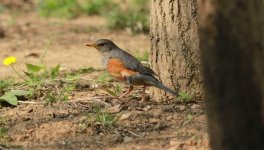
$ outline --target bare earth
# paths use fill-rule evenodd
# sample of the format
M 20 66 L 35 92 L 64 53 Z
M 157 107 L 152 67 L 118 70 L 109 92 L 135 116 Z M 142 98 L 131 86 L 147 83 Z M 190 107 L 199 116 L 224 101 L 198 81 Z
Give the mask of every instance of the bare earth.
M 184 150 L 209 149 L 208 144 L 208 137 L 206 131 L 206 122 L 204 108 L 204 103 L 195 101 L 187 102 L 180 101 L 177 99 L 160 102 L 155 102 L 151 99 L 143 103 L 139 103 L 140 96 L 139 94 L 140 88 L 138 88 L 128 98 L 124 99 L 125 103 L 120 105 L 119 109 L 116 111 L 119 101 L 112 99 L 99 88 L 88 88 L 82 87 L 75 92 L 70 101 L 57 103 L 50 105 L 45 105 L 38 101 L 33 104 L 22 104 L 17 107 L 0 107 L 0 118 L 7 118 L 5 127 L 8 127 L 8 137 L 4 140 L 0 140 L 0 149 L 34 149 L 32 150 L 61 149 L 71 150 L 80 149 L 130 150 L 151 150 L 164 149 L 171 150 L 180 149 Z M 11 55 L 18 58 L 17 66 L 19 70 L 25 69 L 25 63 L 38 63 L 44 52 L 47 51 L 44 61 L 48 66 L 53 66 L 57 64 L 61 64 L 64 70 L 73 70 L 85 67 L 101 68 L 100 56 L 95 49 L 85 47 L 85 44 L 96 41 L 97 39 L 104 38 L 111 39 L 122 48 L 128 51 L 134 55 L 139 56 L 149 49 L 150 45 L 148 36 L 143 34 L 133 35 L 126 31 L 109 31 L 105 26 L 105 19 L 98 17 L 81 17 L 72 20 L 68 20 L 49 18 L 42 18 L 32 13 L 24 14 L 6 14 L 4 13 L 0 15 L 0 24 L 4 27 L 7 37 L 0 39 L 0 59 L 2 60 L 7 56 Z M 107 127 L 100 125 L 87 126 L 87 114 L 91 113 L 95 113 L 98 107 L 109 111 L 119 117 L 117 122 L 112 126 Z M 0 71 L 1 80 L 14 74 L 11 69 L 7 67 L 1 66 Z M 103 73 L 100 71 L 96 71 L 82 75 L 88 82 L 93 80 Z M 103 102 L 111 104 L 111 108 L 107 108 Z M 101 97 L 99 102 L 93 99 L 93 97 Z

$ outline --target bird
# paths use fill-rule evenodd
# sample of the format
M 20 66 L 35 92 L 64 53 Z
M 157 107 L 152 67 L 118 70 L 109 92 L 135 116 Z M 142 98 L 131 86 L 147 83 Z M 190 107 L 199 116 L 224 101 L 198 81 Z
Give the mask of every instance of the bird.
M 120 99 L 126 96 L 132 91 L 134 86 L 143 86 L 143 88 L 141 102 L 145 101 L 145 93 L 146 87 L 151 86 L 161 89 L 175 96 L 178 96 L 178 93 L 172 90 L 166 86 L 154 76 L 156 76 L 156 73 L 150 68 L 145 66 L 138 60 L 133 56 L 124 50 L 118 47 L 115 43 L 110 40 L 106 39 L 100 39 L 95 42 L 96 43 L 86 44 L 87 45 L 85 46 L 92 47 L 98 50 L 102 57 L 102 63 L 111 76 L 115 78 L 128 84 L 129 86 L 128 90 L 118 97 Z

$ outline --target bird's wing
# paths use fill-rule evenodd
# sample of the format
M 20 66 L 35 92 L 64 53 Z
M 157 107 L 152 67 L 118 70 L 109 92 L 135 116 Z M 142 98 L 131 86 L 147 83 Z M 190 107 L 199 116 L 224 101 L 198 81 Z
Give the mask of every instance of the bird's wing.
M 114 52 L 112 56 L 121 60 L 125 67 L 134 71 L 136 71 L 142 74 L 144 74 L 154 76 L 156 75 L 154 71 L 150 68 L 147 67 L 142 64 L 134 57 L 130 54 L 125 51 L 124 51 L 120 49 L 118 52 L 117 50 L 115 54 Z

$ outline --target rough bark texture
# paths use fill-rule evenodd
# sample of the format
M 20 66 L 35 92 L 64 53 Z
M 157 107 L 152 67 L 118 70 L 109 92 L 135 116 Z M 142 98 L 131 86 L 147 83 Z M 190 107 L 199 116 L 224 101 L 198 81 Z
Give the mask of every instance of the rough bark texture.
M 153 0 L 152 4 L 151 17 L 151 29 L 150 33 L 151 41 L 151 49 L 150 54 L 151 62 L 151 66 L 158 75 L 163 83 L 176 91 L 183 91 L 199 99 L 201 98 L 201 80 L 199 66 L 200 68 L 200 60 L 199 47 L 197 17 L 197 13 L 196 0 Z M 167 96 L 165 92 L 158 89 L 153 89 L 152 93 L 153 99 L 160 100 L 166 96 Z
M 263 111 L 264 89 L 263 87 L 264 81 L 264 7 L 263 0 L 201 0 L 200 7 L 200 33 L 202 60 L 205 88 L 205 95 L 209 127 L 210 142 L 213 150 L 264 150 L 264 124 Z

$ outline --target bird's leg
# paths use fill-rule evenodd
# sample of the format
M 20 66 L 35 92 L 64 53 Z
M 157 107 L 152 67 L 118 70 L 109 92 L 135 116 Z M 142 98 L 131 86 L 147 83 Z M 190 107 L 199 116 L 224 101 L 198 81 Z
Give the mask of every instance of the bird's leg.
M 144 102 L 145 100 L 145 91 L 147 86 L 145 85 L 143 85 L 142 98 L 140 102 Z
M 119 99 L 120 99 L 127 95 L 133 90 L 133 86 L 131 85 L 130 85 L 128 90 L 120 96 L 119 95 Z

